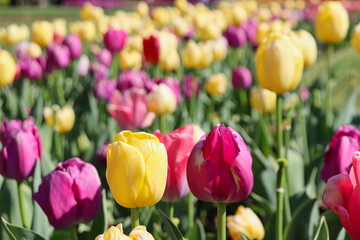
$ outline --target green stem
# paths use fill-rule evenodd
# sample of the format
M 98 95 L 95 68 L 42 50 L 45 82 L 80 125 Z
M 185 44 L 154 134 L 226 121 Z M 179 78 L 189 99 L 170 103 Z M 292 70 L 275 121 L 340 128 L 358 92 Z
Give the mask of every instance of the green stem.
M 21 216 L 24 228 L 29 229 L 30 227 L 30 225 L 27 220 L 27 217 L 25 203 L 25 197 L 22 189 L 22 185 L 25 184 L 23 181 L 18 181 L 17 184 L 18 190 L 18 194 L 20 206 Z
M 242 114 L 243 113 L 247 113 L 248 111 L 248 101 L 247 94 L 246 90 L 239 90 L 240 106 Z
M 281 95 L 277 95 L 277 120 L 276 124 L 277 136 L 278 157 L 280 158 L 283 157 L 283 141 L 282 122 L 282 108 L 283 98 Z
M 73 226 L 69 228 L 70 238 L 72 240 L 77 240 L 78 238 L 77 231 L 77 227 L 78 226 L 74 225 Z
M 327 129 L 328 128 L 330 128 L 332 124 L 332 120 L 333 116 L 332 115 L 331 102 L 330 89 L 330 85 L 332 74 L 332 58 L 334 51 L 334 46 L 331 44 L 328 45 L 327 54 L 327 69 L 328 73 L 327 74 L 325 102 L 325 110 L 326 118 L 325 120 Z
M 172 221 L 174 217 L 174 203 L 172 202 L 167 202 L 167 214 L 170 220 Z M 171 239 L 170 234 L 168 234 L 167 239 L 169 240 Z
M 58 102 L 62 105 L 64 105 L 66 103 L 64 95 L 63 84 L 63 75 L 61 71 L 59 69 L 55 74 L 55 80 L 57 92 Z
M 310 161 L 308 143 L 307 137 L 306 122 L 304 112 L 304 104 L 302 100 L 301 99 L 301 94 L 299 91 L 299 99 L 300 99 L 298 107 L 298 113 L 300 129 L 302 138 L 303 152 L 304 155 L 303 155 L 305 166 L 309 165 Z
M 132 229 L 133 229 L 138 226 L 139 226 L 139 208 L 131 208 L 131 223 Z
M 167 115 L 165 114 L 161 114 L 163 115 L 159 115 L 160 121 L 160 129 L 161 133 L 166 134 L 167 132 Z
M 217 240 L 226 240 L 226 203 L 218 202 L 217 205 Z
M 197 100 L 196 93 L 193 93 L 190 99 L 190 118 L 192 122 L 192 123 L 196 123 L 196 102 Z M 193 90 L 192 90 L 193 92 L 195 91 Z
M 110 68 L 110 76 L 113 78 L 117 79 L 118 75 L 118 56 L 117 54 L 113 54 L 112 56 L 112 60 Z
M 187 229 L 191 229 L 193 227 L 194 223 L 194 206 L 193 201 L 194 197 L 192 193 L 190 191 L 187 198 L 188 198 L 188 222 L 189 228 Z
M 277 187 L 276 192 L 277 190 L 277 202 L 276 223 L 276 235 L 275 239 L 278 240 L 282 240 L 283 238 L 283 226 L 284 198 L 285 188 L 284 190 L 285 178 L 285 168 L 287 164 L 287 163 L 286 159 L 281 158 L 277 160 L 279 165 L 278 175 L 277 176 Z
M 284 137 L 285 152 L 285 156 L 286 160 L 288 157 L 288 153 L 290 140 L 291 128 L 292 112 L 290 109 L 286 114 L 286 121 Z

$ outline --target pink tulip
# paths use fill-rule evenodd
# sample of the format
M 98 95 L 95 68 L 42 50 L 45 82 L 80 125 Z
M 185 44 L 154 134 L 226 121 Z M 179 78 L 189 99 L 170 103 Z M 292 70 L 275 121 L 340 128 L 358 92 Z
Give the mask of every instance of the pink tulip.
M 67 67 L 70 63 L 71 58 L 70 53 L 70 51 L 68 47 L 64 45 L 60 45 L 55 43 L 53 43 L 47 47 L 47 64 L 46 66 L 48 71 L 53 71 L 58 69 Z
M 110 143 L 111 142 L 107 142 L 99 148 L 97 150 L 95 155 L 95 159 L 98 165 L 107 167 L 107 155 L 108 147 Z
M 116 88 L 116 80 L 113 79 L 109 80 L 105 80 L 105 79 L 96 82 L 94 90 L 94 94 L 97 99 L 102 99 L 106 101 L 106 102 L 110 102 L 113 97 L 114 92 Z
M 192 125 L 187 125 L 168 134 L 163 134 L 158 130 L 153 133 L 156 137 L 158 137 L 161 143 L 163 143 L 167 151 L 168 159 L 168 170 L 167 181 L 165 191 L 162 200 L 168 202 L 172 202 L 177 201 L 185 197 L 189 192 L 189 187 L 187 182 L 186 173 L 186 168 L 188 161 L 189 156 L 195 144 L 195 141 L 191 133 Z
M 107 79 L 109 74 L 109 68 L 104 65 L 100 63 L 96 62 L 95 62 L 91 64 L 91 70 L 95 77 L 96 82 Z
M 193 75 L 189 74 L 190 75 L 186 75 L 183 79 L 183 86 L 185 97 L 186 99 L 190 99 L 193 95 L 197 96 L 199 92 L 199 82 Z
M 117 122 L 120 128 L 123 129 L 135 130 L 141 128 L 149 127 L 152 123 L 155 117 L 155 114 L 151 112 L 149 114 L 147 111 L 147 95 L 144 89 L 131 88 L 121 93 L 119 91 L 115 91 L 113 95 L 112 102 L 107 107 L 110 114 Z
M 224 35 L 226 38 L 229 44 L 232 48 L 242 47 L 246 45 L 247 39 L 245 30 L 241 27 L 233 26 L 229 26 L 227 30 L 225 31 Z
M 2 126 L 0 132 L 1 141 L 3 146 L 0 155 L 0 174 L 7 178 L 15 179 L 19 181 L 27 179 L 32 173 L 36 163 L 36 159 L 41 157 L 42 146 L 41 141 L 37 127 L 34 125 L 33 118 L 29 117 L 26 121 L 16 120 L 12 120 L 8 122 L 5 120 L 2 121 Z
M 338 174 L 348 174 L 350 170 L 352 156 L 355 151 L 359 150 L 360 144 L 359 145 L 360 137 L 360 132 L 351 125 L 347 126 L 343 125 L 338 129 L 333 137 L 330 142 L 328 151 L 324 153 L 324 166 L 321 172 L 321 177 L 325 182 L 331 177 Z
M 28 56 L 25 57 L 20 59 L 19 62 L 20 67 L 21 71 L 21 76 L 25 78 L 28 78 L 32 80 L 38 81 L 42 79 L 43 71 L 41 64 L 35 59 Z
M 235 67 L 232 71 L 232 82 L 234 87 L 240 89 L 247 89 L 251 87 L 252 83 L 252 76 L 251 72 L 248 68 L 241 66 L 237 66 L 239 67 Z
M 111 52 L 114 53 L 114 52 L 118 52 L 124 47 L 127 36 L 127 34 L 125 31 L 121 30 L 117 30 L 110 28 L 104 36 L 104 39 L 103 39 L 105 47 Z
M 101 201 L 101 182 L 97 171 L 95 167 L 89 163 L 87 163 L 78 158 L 72 158 L 64 162 L 60 162 L 57 166 L 55 170 L 43 178 L 43 181 L 39 187 L 39 191 L 33 195 L 34 200 L 38 203 L 48 217 L 49 223 L 57 229 L 66 229 L 79 222 L 89 222 L 95 218 L 100 207 Z
M 152 87 L 153 83 L 150 80 L 148 76 L 145 72 L 138 70 L 127 70 L 119 74 L 118 79 L 117 89 L 122 92 L 130 88 L 137 88 L 144 89 L 148 92 L 152 91 Z
M 360 220 L 360 152 L 356 151 L 353 156 L 352 161 L 352 167 L 349 175 L 343 174 L 336 175 L 330 178 L 327 183 L 322 199 L 324 204 L 334 211 L 340 218 L 342 224 L 352 239 L 356 240 L 360 239 L 360 230 L 359 226 Z
M 217 202 L 230 203 L 240 201 L 244 199 L 251 193 L 254 184 L 252 169 L 252 158 L 249 150 L 242 138 L 236 131 L 231 128 L 218 124 L 209 134 L 206 138 L 205 134 L 195 146 L 190 155 L 187 170 L 187 178 L 191 192 L 200 200 L 210 202 Z
M 90 63 L 89 59 L 87 55 L 84 54 L 80 56 L 77 67 L 77 72 L 79 75 L 80 76 L 86 76 L 88 73 L 90 65 Z
M 100 63 L 108 67 L 110 67 L 112 62 L 112 55 L 110 51 L 106 49 L 102 49 L 99 53 L 96 54 L 96 57 L 99 62 Z
M 64 41 L 63 44 L 69 48 L 71 56 L 72 59 L 79 58 L 82 53 L 82 43 L 80 37 L 76 34 L 71 34 L 67 36 Z

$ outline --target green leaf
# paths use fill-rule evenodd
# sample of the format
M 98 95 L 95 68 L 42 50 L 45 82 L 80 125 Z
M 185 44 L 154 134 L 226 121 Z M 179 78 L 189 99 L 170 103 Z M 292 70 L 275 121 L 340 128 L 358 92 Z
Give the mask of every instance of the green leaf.
M 303 189 L 305 184 L 304 175 L 304 161 L 302 155 L 297 151 L 295 151 L 291 149 L 289 149 L 288 154 L 288 167 L 289 173 L 291 177 L 289 178 L 290 180 L 292 191 L 294 193 L 301 192 Z
M 181 233 L 180 231 L 169 218 L 161 209 L 157 208 L 158 211 L 165 225 L 167 232 L 172 240 L 185 240 L 185 239 Z
M 3 225 L 11 240 L 45 240 L 45 239 L 36 233 L 32 231 L 9 223 L 2 217 L 1 216 L 2 224 Z
M 335 119 L 334 124 L 334 129 L 336 129 L 341 126 L 339 125 L 346 124 L 350 124 L 353 118 L 357 113 L 357 110 L 355 105 L 356 103 L 357 97 L 359 94 L 359 87 L 357 87 L 352 93 L 346 102 L 341 111 L 341 112 L 336 115 L 339 116 Z
M 320 220 L 320 222 L 316 233 L 313 239 L 314 240 L 329 240 L 329 231 L 328 226 L 326 220 L 326 219 L 323 215 Z
M 51 238 L 51 240 L 58 240 L 71 239 L 71 237 L 69 231 L 65 230 L 55 230 L 52 235 Z
M 102 190 L 102 200 L 101 207 L 96 217 L 93 222 L 90 235 L 90 239 L 94 239 L 100 234 L 104 233 L 107 229 L 108 226 L 107 221 L 107 212 L 106 195 L 106 191 L 104 190 Z
M 240 232 L 240 234 L 242 238 L 242 240 L 248 240 L 249 238 L 242 232 Z
M 200 220 L 198 218 L 195 222 L 194 226 L 192 227 L 186 235 L 185 237 L 188 239 L 206 240 L 206 236 L 204 228 Z

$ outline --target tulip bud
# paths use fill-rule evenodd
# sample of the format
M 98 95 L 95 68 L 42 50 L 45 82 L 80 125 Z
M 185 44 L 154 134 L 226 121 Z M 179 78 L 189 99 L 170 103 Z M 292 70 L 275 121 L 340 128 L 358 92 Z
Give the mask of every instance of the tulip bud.
M 41 56 L 42 55 L 42 51 L 39 45 L 35 43 L 32 42 L 28 44 L 26 54 L 27 52 L 27 55 L 33 58 L 37 58 Z
M 227 41 L 224 37 L 222 37 L 216 40 L 211 41 L 211 44 L 213 56 L 213 61 L 222 61 L 226 58 L 227 54 L 227 50 L 228 46 Z
M 99 176 L 95 167 L 89 163 L 87 163 L 78 158 L 72 158 L 64 162 L 59 163 L 54 171 L 44 177 L 43 181 L 39 187 L 39 191 L 33 195 L 34 200 L 37 202 L 46 214 L 51 225 L 58 229 L 65 229 L 79 222 L 88 222 L 94 219 L 96 216 L 100 207 L 101 201 L 101 184 Z
M 77 58 L 81 55 L 82 51 L 82 45 L 81 40 L 77 34 L 71 34 L 67 36 L 64 41 L 64 45 L 65 45 L 69 48 L 72 60 Z
M 205 68 L 209 66 L 213 62 L 214 58 L 212 48 L 210 42 L 203 42 L 199 44 L 199 47 L 201 51 L 201 56 L 200 61 L 198 64 L 198 68 Z
M 137 4 L 136 9 L 137 13 L 142 17 L 144 17 L 142 18 L 148 17 L 149 13 L 149 7 L 147 3 L 143 1 L 141 1 Z
M 191 40 L 187 42 L 182 52 L 182 60 L 184 65 L 189 68 L 196 68 L 198 67 L 202 57 L 202 52 L 198 44 L 197 44 L 192 40 Z
M 64 106 L 60 109 L 59 105 L 55 105 L 51 107 L 53 108 L 45 107 L 44 110 L 44 117 L 46 122 L 49 126 L 50 128 L 54 128 L 54 130 L 60 133 L 64 133 L 68 132 L 73 128 L 75 121 L 75 114 L 73 109 L 69 106 Z M 56 121 L 54 127 L 54 111 L 55 113 Z
M 42 47 L 47 47 L 51 42 L 52 44 L 54 32 L 53 27 L 51 23 L 46 21 L 34 21 L 32 25 L 31 35 L 32 37 L 32 41 L 36 43 Z
M 96 62 L 95 62 L 91 64 L 91 71 L 94 73 L 96 82 L 100 81 L 101 80 L 106 80 L 108 78 L 109 72 L 109 68 L 104 65 L 100 63 Z
M 121 30 L 117 30 L 110 28 L 104 36 L 104 45 L 110 52 L 115 53 L 113 52 L 118 52 L 124 47 L 127 36 L 127 33 Z
M 174 112 L 176 108 L 176 97 L 172 89 L 165 84 L 159 84 L 161 85 L 156 85 L 154 86 L 152 91 L 149 93 L 148 98 L 148 105 L 149 111 L 153 112 L 157 115 L 160 115 Z
M 25 57 L 19 60 L 19 64 L 21 69 L 21 76 L 25 78 L 29 78 L 31 80 L 40 80 L 42 79 L 43 71 L 41 64 L 35 59 L 30 57 Z
M 128 236 L 125 235 L 123 229 L 122 225 L 121 223 L 116 226 L 117 227 L 112 226 L 103 234 L 100 235 L 95 238 L 95 240 L 146 240 L 155 240 L 153 236 L 148 232 L 147 233 L 146 227 L 141 225 L 134 228 Z
M 355 26 L 353 31 L 351 35 L 351 44 L 354 49 L 359 53 L 360 53 L 360 23 Z
M 280 94 L 291 91 L 297 87 L 301 79 L 303 70 L 304 62 L 302 53 L 293 39 L 282 33 L 277 32 L 271 34 L 259 47 L 256 53 L 256 60 L 258 81 L 262 87 Z
M 106 143 L 101 146 L 101 147 L 96 150 L 95 159 L 98 165 L 99 164 L 101 166 L 106 166 L 106 159 L 107 155 L 108 147 L 110 143 L 111 142 L 106 142 Z
M 317 45 L 315 40 L 313 36 L 308 32 L 304 30 L 299 30 L 296 34 L 299 39 L 300 43 L 301 43 L 303 56 L 304 60 L 304 67 L 310 66 L 314 64 L 316 62 L 317 56 Z
M 15 45 L 14 49 L 15 53 L 17 59 L 20 59 L 26 57 L 28 55 L 27 51 L 30 44 L 30 43 L 26 41 L 22 41 L 24 42 L 21 42 Z
M 224 74 L 223 73 L 219 73 L 219 74 L 214 75 L 207 79 L 205 85 L 205 89 L 208 94 L 216 96 L 220 96 L 224 94 L 226 90 L 227 86 L 227 80 Z
M 251 72 L 248 68 L 240 66 L 236 67 L 232 70 L 232 82 L 234 87 L 240 89 L 247 89 L 251 87 L 252 83 L 252 76 Z
M 188 99 L 189 99 L 194 96 L 197 96 L 199 92 L 199 83 L 197 79 L 196 79 L 190 74 L 191 75 L 186 75 L 183 79 L 183 83 L 184 85 L 183 90 L 184 88 L 185 98 Z
M 37 128 L 34 124 L 33 118 L 31 117 L 24 121 L 18 120 L 12 120 L 8 122 L 5 120 L 2 121 L 2 125 L 0 131 L 0 136 L 3 148 L 0 153 L 0 174 L 6 178 L 14 179 L 19 181 L 27 179 L 32 173 L 36 163 L 36 159 L 41 158 L 42 150 L 42 146 L 40 136 Z
M 9 85 L 13 83 L 15 77 L 16 69 L 15 63 L 12 57 L 8 51 L 4 50 L 0 50 L 0 87 L 3 87 Z
M 119 64 L 121 68 L 121 69 L 125 70 L 129 69 L 133 69 L 137 70 L 141 69 L 142 63 L 142 54 L 136 51 L 131 51 L 124 49 L 119 54 Z
M 139 88 L 144 89 L 148 92 L 152 90 L 152 86 L 153 84 L 150 80 L 149 76 L 145 72 L 138 70 L 128 70 L 120 73 L 118 77 L 117 89 L 122 92 L 123 92 L 127 89 L 132 88 Z
M 130 238 L 137 240 L 155 240 L 153 236 L 148 232 L 147 231 L 145 226 L 138 226 L 134 228 L 129 235 Z
M 117 134 L 112 144 L 109 145 L 107 156 L 107 171 L 106 178 L 111 192 L 118 204 L 124 207 L 130 208 L 134 208 L 154 205 L 159 201 L 163 195 L 165 189 L 167 176 L 167 156 L 165 147 L 154 135 L 142 132 L 136 133 L 129 131 L 123 131 Z
M 165 31 L 160 31 L 162 32 L 157 32 L 152 34 L 147 38 L 143 38 L 143 45 L 144 53 L 146 60 L 147 60 L 152 63 L 158 63 L 164 61 L 168 56 L 170 52 L 177 48 L 178 45 L 176 36 L 173 34 L 169 32 Z
M 340 2 L 330 1 L 326 1 L 321 4 L 318 10 L 316 18 L 315 27 L 315 31 L 317 38 L 321 41 L 325 43 L 337 43 L 343 40 L 346 36 L 349 26 L 349 17 L 347 12 L 343 6 Z
M 53 43 L 47 47 L 47 63 L 46 67 L 48 71 L 51 71 L 56 70 L 60 68 L 65 68 L 70 64 L 71 58 L 70 52 L 68 47 L 64 45 L 60 45 L 56 43 Z
M 67 34 L 67 24 L 65 19 L 61 18 L 57 18 L 53 20 L 52 23 L 54 31 L 54 39 L 57 43 L 62 44 Z
M 96 82 L 94 88 L 94 96 L 98 99 L 102 99 L 106 101 L 106 102 L 110 102 L 112 100 L 114 92 L 115 92 L 117 83 L 116 80 L 113 79 L 109 80 L 105 79 L 101 79 L 97 81 Z
M 231 26 L 230 25 L 226 31 L 225 31 L 224 35 L 226 38 L 230 46 L 234 48 L 241 47 L 245 46 L 247 41 L 246 34 L 246 33 L 242 27 Z
M 231 128 L 218 124 L 206 137 L 205 134 L 195 146 L 190 155 L 187 167 L 187 178 L 191 192 L 199 199 L 203 201 L 229 203 L 241 201 L 249 195 L 253 187 L 252 158 L 248 148 L 239 134 Z
M 269 113 L 275 110 L 276 106 L 276 97 L 277 99 L 276 93 L 269 90 L 268 89 L 260 88 L 259 89 L 253 88 L 250 93 L 250 101 L 251 107 L 259 111 L 260 113 L 265 114 Z

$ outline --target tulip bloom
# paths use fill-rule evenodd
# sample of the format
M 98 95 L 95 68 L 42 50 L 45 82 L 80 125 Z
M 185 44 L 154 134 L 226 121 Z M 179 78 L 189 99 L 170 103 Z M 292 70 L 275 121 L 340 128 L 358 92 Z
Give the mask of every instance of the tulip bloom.
M 123 92 L 128 89 L 131 88 L 137 88 L 144 89 L 148 92 L 152 90 L 152 83 L 150 79 L 146 73 L 142 71 L 138 70 L 127 70 L 119 74 L 118 79 L 117 89 Z
M 208 79 L 206 81 L 205 85 L 205 89 L 208 94 L 216 96 L 220 96 L 224 94 L 226 90 L 227 86 L 227 81 L 226 77 L 223 73 L 219 73 L 217 74 L 212 76 Z
M 76 59 L 76 58 L 80 57 L 80 56 L 82 52 L 82 45 L 80 37 L 76 34 L 71 34 L 67 36 L 64 41 L 64 45 L 67 46 L 70 52 L 71 56 L 72 59 Z
M 179 81 L 175 78 L 167 77 L 163 77 L 165 78 L 156 78 L 153 80 L 157 85 L 164 84 L 171 88 L 171 89 L 175 95 L 176 99 L 176 101 L 177 105 L 180 101 L 181 97 L 181 91 Z
M 253 88 L 250 93 L 250 101 L 251 107 L 259 111 L 260 113 L 265 114 L 269 113 L 275 110 L 276 106 L 276 101 L 277 97 L 276 93 L 269 90 L 268 89 L 260 88 L 259 89 Z
M 33 195 L 34 200 L 38 203 L 48 217 L 49 223 L 57 229 L 66 229 L 79 222 L 88 222 L 94 219 L 96 216 L 100 207 L 101 201 L 101 184 L 99 176 L 95 167 L 89 163 L 87 163 L 78 158 L 72 158 L 64 162 L 60 162 L 55 169 L 55 170 L 43 178 L 43 182 L 39 185 L 39 191 Z
M 158 130 L 154 132 L 154 135 L 159 138 L 159 141 L 164 144 L 167 152 L 168 158 L 168 173 L 167 182 L 164 195 L 162 198 L 163 201 L 170 202 L 174 202 L 179 200 L 185 197 L 189 192 L 189 187 L 187 182 L 186 173 L 186 168 L 188 161 L 189 155 L 195 144 L 195 141 L 193 136 L 190 132 L 192 128 L 192 125 L 184 126 L 191 129 L 188 130 L 184 128 L 177 129 L 172 132 L 168 134 L 163 134 Z
M 14 80 L 16 71 L 16 67 L 15 62 L 10 53 L 5 50 L 0 50 L 0 87 L 6 86 L 12 84 Z
M 346 230 L 352 239 L 360 239 L 360 230 L 359 226 L 360 218 L 359 212 L 360 206 L 360 152 L 356 151 L 352 159 L 352 167 L 349 175 L 345 174 L 341 174 L 333 176 L 328 181 L 323 195 L 322 200 L 325 205 L 331 209 L 339 216 L 343 226 Z
M 43 113 L 44 113 L 44 117 L 46 122 L 50 128 L 54 128 L 54 130 L 60 133 L 65 133 L 69 132 L 73 128 L 75 121 L 75 114 L 73 108 L 67 105 L 62 107 L 61 110 L 58 105 L 55 105 L 50 108 L 49 107 L 45 107 Z M 54 127 L 54 112 L 55 110 L 56 124 Z
M 104 45 L 110 52 L 115 53 L 113 52 L 118 52 L 124 47 L 127 36 L 127 34 L 125 31 L 121 30 L 117 30 L 110 28 L 104 36 Z
M 152 91 L 149 93 L 148 98 L 148 105 L 149 111 L 153 112 L 157 115 L 160 115 L 174 112 L 176 108 L 176 97 L 174 93 L 170 87 L 163 83 L 159 84 L 161 85 L 156 85 L 154 86 Z
M 78 63 L 77 68 L 76 70 L 80 77 L 81 76 L 86 76 L 88 73 L 90 66 L 90 61 L 87 55 L 84 54 L 80 56 Z
M 187 99 L 189 99 L 194 96 L 197 96 L 199 92 L 199 82 L 196 78 L 192 77 L 194 76 L 190 74 L 185 76 L 184 75 L 183 82 L 183 88 L 186 100 Z
M 232 71 L 232 82 L 234 87 L 240 89 L 247 89 L 251 87 L 252 83 L 252 75 L 251 71 L 247 68 L 246 67 L 238 66 L 239 67 L 235 67 Z
M 256 53 L 257 74 L 260 85 L 265 88 L 280 94 L 291 91 L 297 87 L 301 79 L 303 70 L 304 62 L 302 53 L 302 49 L 299 49 L 296 42 L 291 38 L 284 34 L 277 32 L 270 34 L 270 35 L 259 47 Z
M 123 131 L 117 134 L 112 144 L 109 145 L 107 156 L 107 171 L 106 178 L 111 192 L 118 204 L 124 207 L 131 208 L 135 208 L 154 205 L 162 198 L 166 186 L 167 172 L 168 167 L 166 150 L 163 144 L 159 142 L 158 138 L 151 134 L 142 132 L 136 133 L 129 131 Z
M 231 128 L 218 124 L 207 136 L 203 136 L 195 146 L 190 155 L 187 170 L 187 178 L 191 192 L 199 199 L 203 201 L 229 203 L 241 201 L 249 195 L 253 187 L 252 158 L 248 148 L 239 134 Z
M 122 224 L 121 223 L 116 226 L 117 227 L 112 226 L 103 234 L 101 234 L 94 239 L 97 240 L 111 240 L 115 239 L 122 240 L 155 240 L 152 235 L 148 232 L 147 231 L 145 226 L 141 226 L 141 225 L 134 228 L 129 235 L 130 236 L 126 236 L 124 233 Z
M 112 62 L 112 55 L 110 51 L 106 49 L 102 49 L 101 51 L 96 54 L 96 57 L 99 62 L 100 63 L 108 67 L 110 67 Z
M 39 134 L 37 127 L 34 125 L 33 118 L 31 117 L 22 122 L 21 120 L 12 120 L 8 122 L 5 120 L 2 121 L 2 126 L 0 132 L 1 141 L 3 146 L 0 155 L 0 174 L 7 178 L 15 179 L 19 181 L 27 179 L 32 173 L 36 163 L 36 159 L 41 158 L 42 148 L 41 140 Z
M 247 41 L 246 33 L 244 29 L 241 27 L 233 26 L 229 26 L 227 30 L 225 31 L 224 35 L 226 38 L 228 42 L 230 47 L 235 48 L 242 47 L 246 45 Z
M 299 30 L 296 34 L 300 42 L 302 49 L 303 56 L 304 60 L 304 67 L 307 67 L 312 65 L 316 62 L 317 58 L 317 52 L 318 52 L 316 40 L 314 38 L 310 33 L 304 30 Z
M 51 42 L 52 44 L 54 32 L 53 27 L 51 23 L 46 21 L 36 21 L 32 23 L 31 33 L 32 41 L 36 43 L 42 47 L 47 47 Z
M 175 49 L 177 49 L 178 44 L 177 39 L 175 35 L 169 32 L 165 31 L 155 33 L 151 34 L 148 38 L 144 38 L 143 41 L 143 48 L 145 57 L 147 61 L 157 64 L 157 63 L 162 62 L 170 55 L 168 54 Z
M 106 159 L 107 155 L 108 147 L 110 143 L 111 142 L 107 142 L 99 148 L 97 150 L 95 155 L 95 159 L 98 164 L 102 166 L 106 166 Z
M 30 57 L 25 57 L 19 60 L 19 64 L 21 69 L 21 76 L 32 80 L 36 80 L 38 81 L 42 79 L 43 71 L 41 64 L 35 59 Z
M 352 163 L 351 160 L 354 152 L 360 149 L 360 132 L 355 128 L 351 125 L 348 126 L 342 125 L 336 132 L 330 142 L 328 151 L 324 153 L 324 166 L 321 171 L 321 175 L 322 179 L 326 182 L 331 177 L 338 174 L 348 174 Z
M 68 47 L 64 45 L 61 45 L 54 43 L 47 47 L 47 69 L 50 71 L 56 70 L 60 68 L 64 68 L 68 66 L 69 65 L 71 60 L 70 51 Z
M 94 89 L 94 96 L 98 99 L 102 99 L 106 101 L 107 102 L 111 102 L 111 101 L 113 98 L 114 93 L 116 89 L 116 80 L 113 79 L 109 80 L 103 79 L 105 80 L 101 80 L 97 81 L 96 82 Z
M 360 53 L 360 24 L 357 24 L 354 28 L 354 29 L 351 35 L 351 44 L 354 49 L 359 53 Z

